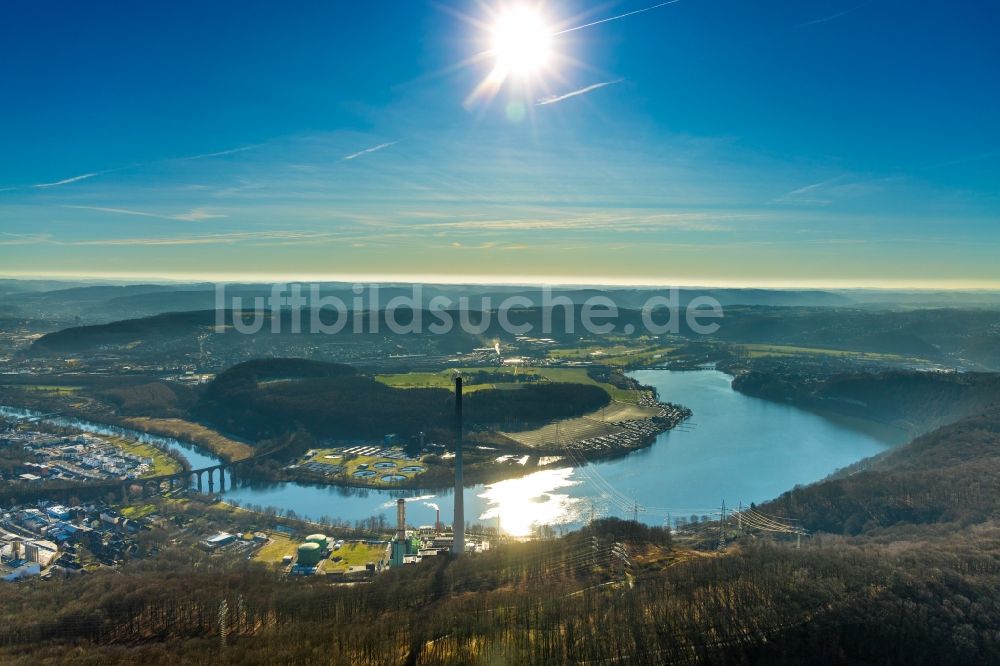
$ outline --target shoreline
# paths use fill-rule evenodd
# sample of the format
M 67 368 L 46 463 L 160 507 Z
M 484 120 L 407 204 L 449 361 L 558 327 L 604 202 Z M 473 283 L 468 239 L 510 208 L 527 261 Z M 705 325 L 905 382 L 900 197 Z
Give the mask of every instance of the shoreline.
M 895 423 L 871 417 L 848 413 L 828 406 L 835 403 L 822 404 L 814 401 L 792 400 L 784 400 L 743 390 L 736 385 L 739 375 L 722 368 L 715 369 L 731 378 L 731 388 L 742 395 L 776 404 L 791 406 L 838 424 L 855 431 L 863 433 L 883 442 L 890 448 L 897 448 L 928 432 L 912 426 L 906 427 L 901 423 Z
M 684 412 L 683 416 L 671 422 L 668 426 L 651 430 L 638 438 L 633 446 L 587 451 L 577 448 L 557 447 L 540 447 L 529 450 L 518 450 L 520 454 L 534 457 L 559 456 L 559 460 L 546 465 L 522 466 L 509 465 L 492 469 L 465 468 L 465 488 L 523 478 L 535 473 L 569 466 L 575 470 L 587 464 L 626 458 L 632 453 L 650 448 L 660 435 L 673 429 L 692 416 L 691 411 L 672 403 L 662 403 L 656 400 L 657 405 L 674 407 Z M 245 477 L 250 487 L 257 486 L 264 488 L 288 484 L 314 488 L 343 489 L 346 494 L 374 492 L 403 495 L 447 491 L 454 487 L 450 481 L 419 483 L 416 476 L 412 482 L 398 485 L 377 485 L 345 479 L 333 482 L 304 475 L 291 474 L 283 478 L 254 477 L 252 473 Z M 849 428 L 869 435 L 884 442 L 891 448 L 904 444 L 913 438 L 902 430 L 875 420 L 842 414 L 832 410 L 822 410 L 803 405 L 778 401 L 738 391 L 745 396 L 793 406 Z M 130 428 L 137 434 L 154 435 L 175 441 L 182 449 L 191 448 L 205 456 L 219 458 L 217 454 L 200 443 L 167 435 Z M 694 372 L 714 369 L 731 378 L 736 376 L 719 368 L 702 367 L 680 370 L 658 367 L 639 369 L 672 372 Z M 120 424 L 100 424 L 74 415 L 76 420 L 101 428 L 106 427 L 124 429 Z M 33 409 L 12 407 L 13 410 L 35 412 Z

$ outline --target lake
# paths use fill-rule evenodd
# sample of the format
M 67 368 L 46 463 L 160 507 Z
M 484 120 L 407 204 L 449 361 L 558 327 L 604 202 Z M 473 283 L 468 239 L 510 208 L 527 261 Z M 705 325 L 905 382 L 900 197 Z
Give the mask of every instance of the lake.
M 593 515 L 634 516 L 649 524 L 662 524 L 668 518 L 713 515 L 725 500 L 727 507 L 768 500 L 797 485 L 818 481 L 836 470 L 907 440 L 905 433 L 882 426 L 831 419 L 788 405 L 769 402 L 732 391 L 730 377 L 716 370 L 688 371 L 645 370 L 630 374 L 642 383 L 656 387 L 662 400 L 683 404 L 693 410 L 693 418 L 678 429 L 661 434 L 652 446 L 616 460 L 589 464 L 581 468 L 557 467 L 516 479 L 465 488 L 466 520 L 495 526 L 497 519 L 504 531 L 517 536 L 527 535 L 537 523 L 572 529 Z M 316 518 L 326 516 L 355 520 L 383 513 L 391 522 L 397 496 L 408 497 L 408 523 L 433 525 L 437 506 L 444 522 L 450 522 L 453 492 L 379 491 L 283 484 L 268 488 L 241 488 L 225 493 L 228 500 L 294 510 L 298 515 Z
M 661 399 L 691 407 L 694 417 L 676 429 L 659 435 L 652 446 L 618 459 L 577 467 L 559 465 L 521 478 L 465 488 L 466 520 L 500 527 L 513 536 L 529 535 L 537 524 L 562 529 L 574 528 L 594 516 L 634 517 L 652 525 L 702 515 L 715 516 L 724 500 L 728 508 L 768 500 L 797 485 L 814 482 L 845 466 L 907 440 L 906 433 L 877 424 L 829 418 L 788 405 L 771 402 L 738 393 L 730 388 L 731 377 L 714 370 L 690 371 L 643 370 L 629 375 L 657 389 Z M 227 501 L 295 511 L 300 517 L 330 517 L 354 521 L 381 514 L 393 521 L 397 497 L 406 497 L 409 524 L 432 525 L 439 506 L 443 523 L 450 523 L 453 491 L 386 491 L 285 483 L 232 489 L 223 494 Z M 134 436 L 144 441 L 164 444 L 178 450 L 197 468 L 215 464 L 219 459 L 191 445 L 168 438 L 56 416 L 42 419 L 97 434 Z M 0 414 L 23 418 L 38 418 L 37 412 L 0 406 Z

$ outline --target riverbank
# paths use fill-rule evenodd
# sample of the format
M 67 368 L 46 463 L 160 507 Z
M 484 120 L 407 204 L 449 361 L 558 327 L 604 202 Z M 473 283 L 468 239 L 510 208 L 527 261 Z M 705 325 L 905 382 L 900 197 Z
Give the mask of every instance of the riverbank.
M 128 417 L 121 420 L 124 425 L 146 433 L 186 441 L 204 448 L 220 458 L 230 462 L 234 462 L 251 458 L 256 454 L 254 448 L 248 444 L 222 434 L 203 425 L 181 419 L 171 418 Z
M 696 422 L 659 434 L 652 445 L 615 458 L 570 467 L 572 461 L 565 459 L 538 469 L 513 470 L 511 478 L 470 478 L 466 474 L 465 503 L 468 521 L 494 525 L 498 519 L 507 534 L 528 535 L 536 525 L 570 528 L 585 521 L 591 513 L 632 518 L 634 513 L 647 524 L 661 524 L 669 517 L 675 523 L 678 517 L 711 515 L 724 499 L 728 506 L 767 501 L 796 486 L 812 483 L 860 460 L 889 449 L 889 444 L 873 435 L 795 407 L 751 397 L 733 390 L 731 377 L 718 371 L 680 372 L 649 370 L 631 374 L 657 390 L 659 395 L 681 397 L 696 415 Z M 454 502 L 451 478 L 447 486 L 379 489 L 309 484 L 300 481 L 256 482 L 229 488 L 220 496 L 245 507 L 270 507 L 304 517 L 334 516 L 350 522 L 384 514 L 391 519 L 397 497 L 407 498 L 407 519 L 414 525 L 435 523 L 437 510 L 447 517 Z M 215 459 L 200 449 L 183 449 L 194 467 L 210 466 Z

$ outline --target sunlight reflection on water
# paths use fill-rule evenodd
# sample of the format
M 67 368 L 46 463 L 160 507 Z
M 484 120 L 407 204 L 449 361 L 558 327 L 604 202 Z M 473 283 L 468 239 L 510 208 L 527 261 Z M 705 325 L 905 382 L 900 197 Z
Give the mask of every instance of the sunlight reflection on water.
M 488 485 L 479 496 L 488 502 L 486 510 L 479 517 L 486 524 L 492 524 L 498 516 L 504 533 L 514 536 L 529 536 L 536 525 L 548 525 L 552 526 L 574 522 L 578 517 L 578 506 L 581 500 L 553 491 L 578 485 L 580 481 L 569 478 L 573 475 L 573 468 L 565 468 L 537 472 L 522 478 L 507 480 Z

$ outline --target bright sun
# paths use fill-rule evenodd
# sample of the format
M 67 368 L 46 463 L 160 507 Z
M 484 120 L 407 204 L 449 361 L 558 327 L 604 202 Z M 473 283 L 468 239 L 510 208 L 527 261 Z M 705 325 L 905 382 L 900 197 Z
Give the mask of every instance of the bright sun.
M 503 75 L 526 75 L 535 73 L 547 64 L 550 54 L 551 32 L 538 11 L 527 7 L 517 7 L 510 9 L 498 17 L 497 21 L 492 31 L 492 51 L 495 56 L 497 72 Z

